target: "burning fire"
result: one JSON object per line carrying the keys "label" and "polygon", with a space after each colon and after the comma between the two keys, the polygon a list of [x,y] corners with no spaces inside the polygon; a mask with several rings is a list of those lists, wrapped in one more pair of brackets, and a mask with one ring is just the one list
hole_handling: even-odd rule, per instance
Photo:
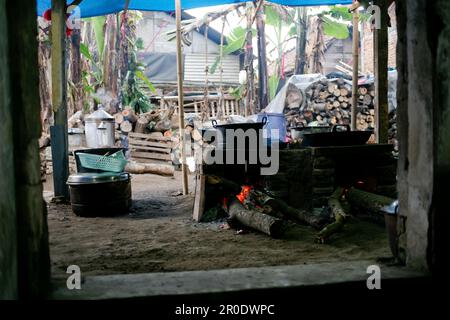
{"label": "burning fire", "polygon": [[242,188],[241,192],[237,195],[237,197],[241,203],[245,203],[244,202],[248,197],[249,196],[252,189],[252,187],[248,185],[243,185]]}

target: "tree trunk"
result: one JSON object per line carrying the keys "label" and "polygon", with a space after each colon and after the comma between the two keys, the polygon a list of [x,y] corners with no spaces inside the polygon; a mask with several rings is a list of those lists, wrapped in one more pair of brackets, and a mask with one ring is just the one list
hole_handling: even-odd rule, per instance
{"label": "tree trunk", "polygon": [[51,97],[51,86],[49,72],[51,52],[49,44],[44,40],[45,35],[40,31],[40,38],[38,42],[38,52],[39,74],[39,86],[40,102],[41,110],[40,110],[42,130],[42,135],[49,136],[50,134],[50,127],[53,123],[53,117]]}
{"label": "tree trunk", "polygon": [[[75,113],[83,109],[83,87],[81,71],[81,56],[80,52],[81,34],[80,29],[73,29],[72,34],[70,38],[70,50],[69,73],[69,90],[70,98],[67,103],[72,105],[68,108]],[[72,114],[68,114],[69,117]]]}
{"label": "tree trunk", "polygon": [[[259,85],[258,92],[259,100],[258,111],[264,108],[269,104],[268,97],[268,78],[267,63],[266,44],[265,33],[264,10],[264,4],[260,3],[258,6],[256,14],[257,41],[258,45],[258,66],[259,74],[258,72]],[[262,2],[265,0],[259,0]]]}
{"label": "tree trunk", "polygon": [[285,230],[284,226],[284,222],[280,219],[275,218],[266,214],[261,213],[256,211],[250,210],[245,209],[243,205],[236,199],[232,199],[229,204],[229,215],[231,219],[234,219],[245,226],[249,227],[262,232],[274,238],[278,238],[282,236]]}
{"label": "tree trunk", "polygon": [[245,116],[251,115],[256,113],[254,96],[255,94],[254,81],[253,54],[253,43],[252,41],[253,37],[252,33],[253,13],[253,6],[251,3],[247,3],[246,15],[247,21],[247,30],[245,44],[245,56],[244,67],[247,73],[246,86],[247,90],[246,94],[245,111]]}
{"label": "tree trunk", "polygon": [[305,50],[306,48],[306,43],[307,21],[307,8],[303,7],[297,8],[298,19],[297,24],[298,22],[297,31],[298,35],[297,36],[296,48],[295,69],[295,74],[305,74],[306,56]]}
{"label": "tree trunk", "polygon": [[117,30],[116,21],[116,14],[111,14],[106,16],[105,41],[105,46],[103,64],[104,62],[104,74],[105,90],[112,93],[113,98],[117,98],[118,92],[118,76],[116,58],[117,60],[116,49],[116,34]]}

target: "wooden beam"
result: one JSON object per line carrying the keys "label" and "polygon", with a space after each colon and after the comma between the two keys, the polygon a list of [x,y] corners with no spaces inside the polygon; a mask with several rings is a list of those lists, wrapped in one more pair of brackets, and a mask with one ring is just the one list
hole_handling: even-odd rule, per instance
{"label": "wooden beam", "polygon": [[183,194],[187,195],[189,191],[188,188],[188,182],[186,161],[185,150],[185,142],[184,131],[185,127],[184,120],[184,105],[183,82],[183,60],[181,38],[181,0],[175,0],[176,14],[176,34],[177,56],[177,69],[178,77],[177,81],[178,87],[178,94],[179,116],[180,143],[181,162],[182,174],[182,180]]}
{"label": "wooden beam", "polygon": [[375,117],[376,125],[375,134],[377,143],[388,143],[388,137],[389,122],[388,115],[388,77],[387,79],[388,67],[388,0],[378,0],[374,3],[379,6],[381,14],[380,19],[381,28],[379,30],[375,29],[374,32],[374,66],[375,88]]}
{"label": "wooden beam", "polygon": [[353,53],[353,63],[352,70],[353,68],[352,83],[352,95],[351,116],[351,130],[355,132],[356,128],[358,99],[358,80],[359,72],[358,74],[359,68],[359,18],[357,1],[354,1],[354,7],[357,7],[353,11],[353,49],[352,47]]}
{"label": "wooden beam", "polygon": [[[2,124],[0,127],[0,143],[2,147],[0,149],[0,187],[1,192],[0,201],[0,290],[0,300],[7,299],[17,299],[18,295],[17,270],[17,246],[16,221],[15,188],[14,165],[14,159],[11,155],[14,153],[13,140],[13,101],[10,90],[10,76],[8,60],[4,57],[8,57],[8,35],[5,31],[0,34],[0,56],[3,57],[0,67],[0,119],[2,119]],[[6,7],[6,0],[0,0],[0,30],[7,30]]]}
{"label": "wooden beam", "polygon": [[[10,95],[14,113],[14,118],[12,122],[13,146],[9,146],[13,153],[8,156],[14,158],[15,185],[9,188],[14,188],[15,196],[17,238],[17,261],[19,298],[43,298],[49,288],[50,276],[50,265],[46,208],[42,195],[39,148],[38,140],[41,134],[39,86],[37,29],[36,18],[37,14],[36,9],[28,0],[17,0],[13,1],[7,1],[6,8],[9,55],[6,59],[10,68]],[[4,208],[0,208],[1,216]],[[2,194],[3,198],[7,194]]]}
{"label": "wooden beam", "polygon": [[66,182],[69,174],[68,163],[68,146],[67,123],[67,94],[66,90],[67,80],[65,61],[66,54],[65,49],[66,9],[64,0],[52,0],[52,20],[51,29],[52,51],[52,103],[54,114],[54,125],[50,128],[52,139],[52,151],[53,171],[54,193],[55,197],[69,198],[68,188]]}

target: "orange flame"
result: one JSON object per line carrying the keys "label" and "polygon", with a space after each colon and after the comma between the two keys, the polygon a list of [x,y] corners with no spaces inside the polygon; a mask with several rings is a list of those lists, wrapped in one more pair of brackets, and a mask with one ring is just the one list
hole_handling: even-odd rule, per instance
{"label": "orange flame", "polygon": [[237,195],[237,197],[241,203],[244,203],[245,199],[246,200],[250,193],[252,189],[252,187],[247,185],[243,185],[242,188],[241,192]]}

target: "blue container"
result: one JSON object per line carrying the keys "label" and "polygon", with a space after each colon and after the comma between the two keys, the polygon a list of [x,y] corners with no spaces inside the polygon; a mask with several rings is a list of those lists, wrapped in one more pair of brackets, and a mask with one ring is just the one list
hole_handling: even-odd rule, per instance
{"label": "blue container", "polygon": [[286,133],[286,119],[284,114],[280,113],[262,113],[258,115],[257,120],[261,122],[263,117],[267,117],[267,122],[263,129],[263,133],[264,141],[268,144],[266,145],[271,145],[272,141],[271,132],[272,129],[278,129],[279,133],[279,144],[281,145],[285,143]]}

